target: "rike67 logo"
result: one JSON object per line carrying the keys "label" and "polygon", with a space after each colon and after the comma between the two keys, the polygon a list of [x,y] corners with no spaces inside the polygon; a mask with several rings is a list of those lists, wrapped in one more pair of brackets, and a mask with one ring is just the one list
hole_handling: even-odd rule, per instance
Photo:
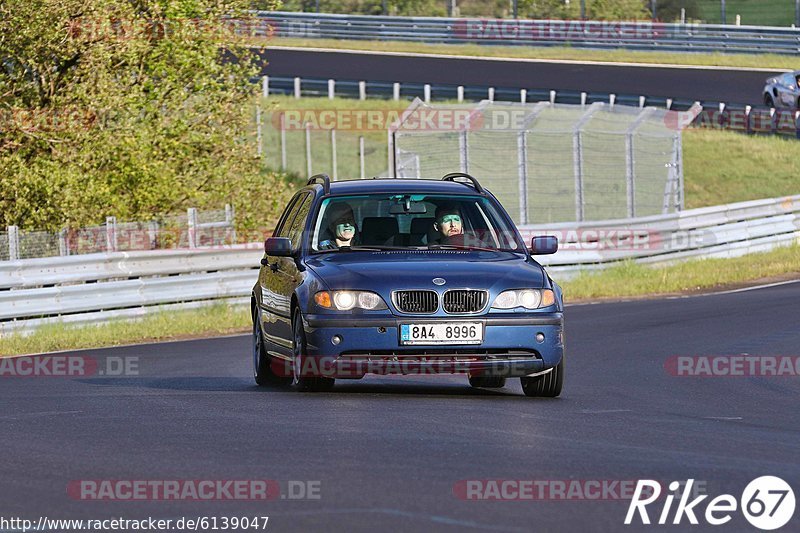
{"label": "rike67 logo", "polygon": [[[679,526],[684,518],[692,525],[699,525],[698,514],[708,524],[713,526],[724,525],[731,521],[738,508],[750,524],[760,530],[771,531],[782,527],[790,521],[794,513],[796,501],[794,493],[790,485],[782,479],[774,476],[762,476],[750,482],[745,488],[739,500],[729,494],[722,494],[705,503],[705,510],[701,513],[702,505],[709,495],[699,495],[690,500],[694,479],[689,479],[685,484],[677,481],[671,482],[668,487],[671,494],[666,494],[660,513],[653,517],[659,525],[671,524]],[[654,480],[638,480],[624,523],[628,525],[637,522],[637,515],[642,524],[651,524],[651,520],[647,507],[661,498],[662,490],[660,483]],[[678,502],[673,511],[672,506],[677,497]]]}

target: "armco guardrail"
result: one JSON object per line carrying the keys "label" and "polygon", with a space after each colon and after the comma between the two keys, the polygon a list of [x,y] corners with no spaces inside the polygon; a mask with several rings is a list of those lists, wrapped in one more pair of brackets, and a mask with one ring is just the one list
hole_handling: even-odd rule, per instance
{"label": "armco guardrail", "polygon": [[800,242],[800,195],[788,197],[752,201],[688,210],[672,214],[580,224],[570,223],[520,227],[520,231],[526,236],[545,233],[560,236],[560,251],[553,256],[538,258],[557,277],[568,277],[584,270],[597,270],[628,259],[647,264],[667,264],[692,258],[717,258],[734,257]]}
{"label": "armco guardrail", "polygon": [[[112,253],[0,262],[0,334],[30,330],[49,322],[96,323],[111,319],[137,317],[152,311],[192,308],[222,302],[246,305],[256,278],[262,252],[261,243],[226,248]],[[520,227],[523,235],[554,234],[560,237],[561,249],[556,255],[539,257],[556,279],[566,279],[581,271],[604,268],[628,259],[652,265],[702,257],[730,257],[800,242],[800,200],[799,196],[746,202],[684,211],[676,214],[581,224],[568,223]]]}
{"label": "armco guardrail", "polygon": [[463,43],[533,46],[570,46],[605,49],[622,48],[637,50],[656,50],[686,52],[762,52],[793,55],[800,53],[800,30],[792,28],[668,23],[645,21],[520,20],[510,19],[468,19],[425,17],[397,17],[287,12],[256,12],[257,16],[270,25],[274,36],[282,37],[399,41],[458,44]]}
{"label": "armco guardrail", "polygon": [[655,107],[681,112],[688,111],[698,104],[702,107],[700,112],[695,114],[691,126],[754,134],[772,134],[800,138],[799,111],[792,109],[777,109],[738,103],[727,103],[716,101],[697,101],[662,96],[591,92],[527,87],[471,86],[373,81],[338,80],[314,78],[264,76],[261,80],[262,95],[266,97],[272,94],[293,95],[297,98],[305,97],[386,98],[397,100],[417,97],[426,101],[437,100],[476,101],[487,99],[495,101],[524,102],[548,101],[554,104],[589,105],[597,102],[643,107]]}

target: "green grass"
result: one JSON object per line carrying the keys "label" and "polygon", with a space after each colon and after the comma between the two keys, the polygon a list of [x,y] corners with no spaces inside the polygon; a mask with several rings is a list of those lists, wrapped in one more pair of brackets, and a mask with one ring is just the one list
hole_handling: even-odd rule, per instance
{"label": "green grass", "polygon": [[678,53],[618,50],[597,50],[568,47],[543,47],[461,44],[457,45],[395,42],[389,41],[360,41],[317,39],[276,38],[270,41],[270,45],[340,49],[349,49],[417,53],[461,55],[466,56],[561,60],[640,63],[762,68],[792,70],[796,68],[797,62],[794,56],[771,54]]}
{"label": "green grass", "polygon": [[227,334],[248,331],[251,323],[248,306],[213,305],[202,309],[181,311],[160,312],[132,321],[116,321],[90,326],[70,326],[58,324],[43,326],[28,336],[17,334],[0,337],[0,356],[41,353],[86,348],[116,346],[134,343]]}
{"label": "green grass", "polygon": [[562,283],[567,302],[584,299],[630,297],[661,294],[689,293],[707,289],[733,286],[754,280],[780,276],[789,278],[800,276],[800,243],[783,247],[767,252],[752,254],[736,258],[692,260],[664,267],[652,267],[631,262],[626,262],[598,273],[583,273],[579,277]]}
{"label": "green grass", "polygon": [[687,208],[699,207],[757,199],[800,194],[800,141],[772,136],[748,136],[734,132],[703,130],[687,130],[683,136],[684,176]]}
{"label": "green grass", "polygon": [[[726,0],[726,17],[727,23],[734,24],[737,14],[741,15],[741,25],[789,26],[795,22],[795,6],[793,0]],[[720,0],[698,0],[698,6],[702,20],[712,24],[717,24],[721,22]]]}

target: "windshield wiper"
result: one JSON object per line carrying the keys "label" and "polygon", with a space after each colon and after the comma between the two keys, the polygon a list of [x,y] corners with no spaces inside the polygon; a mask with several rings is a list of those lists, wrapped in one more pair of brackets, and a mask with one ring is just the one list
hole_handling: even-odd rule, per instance
{"label": "windshield wiper", "polygon": [[428,249],[434,250],[438,249],[451,250],[466,250],[489,251],[503,251],[503,250],[495,248],[480,247],[476,246],[466,245],[439,244],[438,244],[432,244],[428,246]]}
{"label": "windshield wiper", "polygon": [[377,245],[357,245],[355,246],[343,247],[339,249],[343,249],[354,251],[400,251],[409,250],[408,247],[397,246]]}

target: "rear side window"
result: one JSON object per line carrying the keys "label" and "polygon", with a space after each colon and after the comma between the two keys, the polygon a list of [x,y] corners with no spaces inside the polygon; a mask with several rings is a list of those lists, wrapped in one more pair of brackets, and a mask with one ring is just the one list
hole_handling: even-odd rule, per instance
{"label": "rear side window", "polygon": [[306,194],[304,198],[297,202],[299,207],[290,225],[289,225],[286,237],[290,238],[292,243],[292,250],[297,251],[300,249],[303,238],[303,232],[305,225],[311,206],[311,194]]}

